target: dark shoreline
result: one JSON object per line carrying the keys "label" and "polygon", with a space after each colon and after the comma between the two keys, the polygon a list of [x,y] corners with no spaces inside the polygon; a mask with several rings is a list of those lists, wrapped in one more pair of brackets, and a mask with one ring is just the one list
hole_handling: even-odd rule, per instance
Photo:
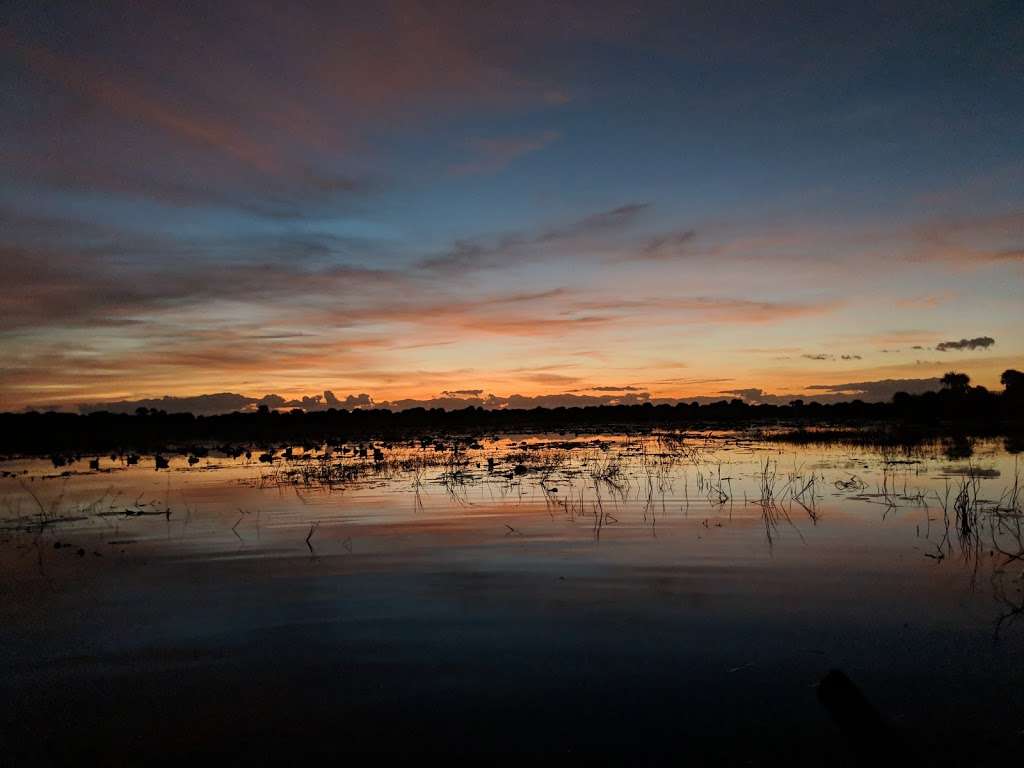
{"label": "dark shoreline", "polygon": [[696,431],[745,430],[768,432],[760,438],[800,443],[825,442],[909,446],[940,438],[1007,437],[1007,451],[1016,452],[1024,439],[1024,374],[1010,369],[1003,374],[1004,390],[997,393],[980,386],[971,387],[967,375],[950,372],[943,380],[943,390],[918,394],[897,392],[890,401],[870,403],[859,400],[833,403],[804,402],[798,398],[786,404],[750,404],[739,398],[711,403],[644,404],[522,409],[490,409],[472,407],[456,410],[414,408],[401,411],[361,409],[272,410],[263,404],[255,411],[200,416],[140,407],[133,413],[99,411],[83,414],[52,412],[0,413],[0,455],[49,455],[55,457],[87,453],[180,452],[218,447],[226,453],[249,447],[338,445],[365,440],[398,441],[421,439],[425,448],[435,436],[482,437],[486,435],[539,432],[641,432],[656,429]]}
{"label": "dark shoreline", "polygon": [[1004,395],[975,395],[940,392],[882,403],[854,402],[833,404],[750,405],[737,400],[712,404],[642,405],[520,410],[486,410],[474,407],[455,411],[416,409],[398,412],[383,410],[266,411],[205,416],[150,411],[128,414],[97,412],[85,415],[52,412],[0,413],[0,455],[49,455],[124,452],[186,452],[198,446],[231,448],[289,444],[310,446],[368,440],[394,441],[430,438],[435,435],[462,436],[540,432],[647,432],[658,429],[692,431],[749,430],[762,439],[796,443],[830,442],[906,446],[943,438],[1006,437],[1011,451],[1024,440],[1024,408]]}

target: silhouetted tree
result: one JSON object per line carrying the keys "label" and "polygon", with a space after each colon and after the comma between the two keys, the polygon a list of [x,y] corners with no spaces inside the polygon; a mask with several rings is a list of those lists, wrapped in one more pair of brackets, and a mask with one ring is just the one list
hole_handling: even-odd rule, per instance
{"label": "silhouetted tree", "polygon": [[1006,369],[1001,376],[1000,381],[1004,388],[1005,395],[1014,399],[1018,399],[1024,397],[1024,373],[1013,369]]}
{"label": "silhouetted tree", "polygon": [[950,371],[945,374],[940,380],[943,387],[954,392],[964,392],[969,388],[970,378],[967,374]]}
{"label": "silhouetted tree", "polygon": [[[897,393],[889,403],[867,403],[859,400],[824,404],[797,399],[788,405],[722,400],[706,404],[608,405],[585,407],[484,410],[478,407],[452,411],[419,408],[394,412],[384,409],[277,410],[262,402],[256,413],[231,413],[196,417],[189,413],[168,413],[158,409],[139,409],[134,415],[99,411],[86,414],[64,413],[0,413],[0,454],[52,455],[58,467],[64,456],[87,452],[119,451],[165,453],[169,450],[187,450],[197,456],[215,445],[227,455],[299,444],[342,444],[369,439],[393,440],[426,439],[445,433],[496,434],[500,432],[553,431],[633,427],[644,429],[657,425],[673,428],[712,425],[776,424],[790,419],[801,424],[864,426],[888,432],[887,440],[917,441],[930,434],[975,436],[999,434],[1013,436],[1015,451],[1024,443],[1024,374],[1010,369],[1003,374],[1004,392],[995,394],[980,386],[972,387],[967,375],[951,371],[942,379],[943,391],[917,394]],[[954,445],[954,453],[963,453],[962,448]]]}

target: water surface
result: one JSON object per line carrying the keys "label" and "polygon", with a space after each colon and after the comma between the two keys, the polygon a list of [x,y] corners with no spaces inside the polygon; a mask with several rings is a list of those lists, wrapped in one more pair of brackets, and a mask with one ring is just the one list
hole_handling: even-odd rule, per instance
{"label": "water surface", "polygon": [[10,702],[4,723],[5,749],[28,761],[171,759],[185,751],[230,755],[232,760],[397,753],[465,758],[532,755],[574,761],[789,763],[850,762],[849,747],[815,696],[815,685],[830,668],[842,669],[926,762],[993,764],[1020,753],[1022,720],[1021,542],[1018,461],[999,441],[932,445],[905,452],[844,445],[794,446],[731,433],[681,435],[516,435],[477,440],[437,437],[405,444],[279,447],[271,455],[177,454],[159,471],[150,455],[129,466],[126,457],[84,457],[60,467],[35,459],[10,459],[0,467],[3,687]]}

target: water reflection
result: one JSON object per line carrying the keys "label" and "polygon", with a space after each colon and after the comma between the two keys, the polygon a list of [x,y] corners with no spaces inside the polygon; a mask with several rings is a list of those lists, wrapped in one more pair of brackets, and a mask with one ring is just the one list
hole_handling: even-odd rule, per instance
{"label": "water reflection", "polygon": [[951,460],[969,459],[973,454],[973,447],[971,439],[964,435],[956,435],[947,438],[943,441],[944,451],[946,457]]}
{"label": "water reflection", "polygon": [[[371,532],[381,545],[403,546],[397,536],[411,527],[424,530],[456,524],[487,542],[494,530],[529,540],[576,542],[584,529],[594,542],[622,546],[642,536],[664,537],[688,551],[699,541],[727,562],[759,537],[769,555],[781,541],[798,545],[809,565],[843,543],[851,524],[857,524],[856,537],[870,539],[874,557],[915,552],[939,565],[955,559],[973,585],[986,573],[1004,613],[996,622],[998,629],[1020,614],[1021,518],[1018,460],[995,441],[974,448],[964,437],[906,453],[847,446],[788,445],[731,433],[665,435],[532,436],[479,439],[425,439],[407,443],[283,446],[258,452],[236,449],[197,451],[174,457],[79,457],[54,470],[38,460],[12,460],[3,465],[0,524],[8,544],[35,547],[41,567],[50,556],[41,552],[64,538],[94,552],[139,543],[163,553],[219,551],[232,541],[251,556],[278,553],[292,544],[318,555],[349,551],[354,536]],[[739,534],[726,545],[704,535],[728,525]],[[842,529],[808,539],[808,529],[841,523]]]}
{"label": "water reflection", "polygon": [[[543,435],[324,446],[297,446],[163,455],[169,467],[156,471],[154,457],[79,458],[58,468],[37,460],[10,460],[0,468],[0,569],[9,588],[0,604],[4,643],[22,664],[23,692],[38,686],[39,659],[62,665],[80,654],[134,658],[141,648],[247,647],[259,636],[264,644],[252,664],[295,678],[320,656],[328,680],[340,665],[371,701],[381,664],[406,671],[386,679],[398,691],[456,674],[462,701],[526,697],[536,709],[538,689],[563,712],[588,712],[595,684],[607,701],[636,686],[654,689],[667,671],[707,695],[705,733],[741,714],[751,700],[783,720],[788,707],[810,723],[814,716],[785,692],[805,692],[833,666],[849,670],[886,712],[903,707],[933,731],[934,705],[969,685],[973,702],[1004,706],[983,728],[1003,728],[1020,674],[1009,661],[1020,647],[1024,556],[1018,459],[1000,441],[979,441],[966,459],[940,443],[909,452],[850,445],[788,444],[737,433],[628,435]],[[343,711],[370,717],[346,684],[338,681],[324,695]],[[908,705],[899,704],[907,687],[879,681],[904,677],[928,681],[939,667],[947,671],[939,689],[922,682]],[[646,722],[659,722],[661,709],[633,703]],[[380,710],[392,718],[408,703],[403,699]],[[552,732],[547,743],[562,748],[565,734]],[[445,674],[421,666],[444,658]],[[430,700],[437,712],[447,712],[443,698]],[[449,713],[461,723],[473,712]]]}

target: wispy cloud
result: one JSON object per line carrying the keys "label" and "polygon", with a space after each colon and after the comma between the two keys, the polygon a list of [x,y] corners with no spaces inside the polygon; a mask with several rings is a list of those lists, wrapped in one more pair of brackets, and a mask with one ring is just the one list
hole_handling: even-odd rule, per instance
{"label": "wispy cloud", "polygon": [[954,298],[953,292],[945,292],[940,294],[922,295],[899,299],[895,302],[896,306],[903,308],[917,309],[926,308],[934,308],[947,303]]}
{"label": "wispy cloud", "polygon": [[917,231],[917,245],[914,256],[922,260],[944,260],[966,264],[992,262],[1016,261],[1024,258],[1024,211],[1016,211],[1009,213],[953,217],[930,221],[920,226]]}
{"label": "wispy cloud", "polygon": [[488,138],[477,138],[470,141],[469,148],[473,157],[469,160],[450,166],[451,172],[457,175],[464,175],[496,172],[506,167],[515,160],[526,155],[541,151],[561,138],[561,133],[550,130],[535,136]]}
{"label": "wispy cloud", "polygon": [[[572,98],[566,85],[524,66],[523,56],[537,41],[520,37],[518,48],[482,43],[501,40],[493,13],[474,9],[436,8],[427,13],[417,2],[380,3],[368,15],[328,3],[284,12],[256,12],[230,0],[206,11],[200,21],[171,7],[124,5],[76,12],[74,20],[96,40],[118,40],[118,45],[70,44],[55,35],[44,36],[17,16],[0,31],[0,50],[9,53],[22,89],[47,96],[21,100],[27,106],[17,122],[19,153],[0,153],[1,165],[49,186],[84,194],[98,192],[174,205],[233,207],[271,218],[295,219],[342,205],[380,181],[367,182],[365,163],[355,162],[383,121],[398,119],[409,126],[429,124],[441,107],[447,113],[543,106],[552,109]],[[558,138],[554,131],[518,139],[481,139],[475,146],[481,165],[504,162]],[[54,23],[66,14],[55,8]]]}
{"label": "wispy cloud", "polygon": [[659,235],[650,239],[639,248],[635,250],[629,250],[619,256],[619,260],[666,260],[678,258],[692,254],[697,235],[696,231],[691,228]]}
{"label": "wispy cloud", "polygon": [[645,299],[604,299],[579,301],[576,306],[582,310],[594,310],[615,311],[625,313],[636,312],[671,315],[681,322],[713,324],[718,323],[758,324],[775,322],[831,312],[841,306],[840,302],[830,300],[813,303],[762,301],[729,297],[716,297],[704,296],[688,297],[653,297]]}
{"label": "wispy cloud", "polygon": [[514,257],[516,265],[551,257],[550,247],[574,243],[596,236],[606,236],[626,231],[635,224],[642,214],[651,207],[649,203],[638,202],[600,211],[566,223],[543,228],[535,231],[524,231],[501,234],[488,238],[469,240],[457,240],[449,249],[422,259],[416,264],[418,269],[447,276],[473,271],[507,267]]}

